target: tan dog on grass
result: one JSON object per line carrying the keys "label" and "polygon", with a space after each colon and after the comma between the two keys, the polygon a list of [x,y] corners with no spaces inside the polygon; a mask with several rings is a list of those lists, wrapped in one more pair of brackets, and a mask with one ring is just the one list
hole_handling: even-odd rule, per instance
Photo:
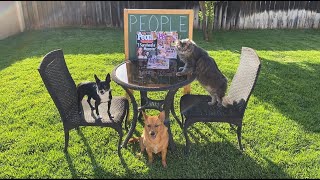
{"label": "tan dog on grass", "polygon": [[143,110],[142,112],[144,120],[144,128],[142,136],[138,138],[132,138],[128,141],[131,142],[139,141],[141,152],[142,154],[146,149],[148,156],[148,162],[150,165],[153,161],[153,153],[157,154],[161,153],[163,167],[167,167],[166,161],[166,157],[169,140],[168,129],[164,124],[165,116],[165,112],[163,111],[157,116],[147,116]]}

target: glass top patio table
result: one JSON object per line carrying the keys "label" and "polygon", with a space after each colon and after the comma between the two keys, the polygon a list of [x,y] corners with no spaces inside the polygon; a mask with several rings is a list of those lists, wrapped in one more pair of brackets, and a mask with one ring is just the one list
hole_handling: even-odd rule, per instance
{"label": "glass top patio table", "polygon": [[[114,69],[112,77],[115,82],[130,89],[136,90],[151,91],[164,91],[168,90],[182,87],[189,84],[190,83],[196,78],[192,76],[174,76],[176,75],[169,77],[162,76],[150,77],[152,76],[146,77],[148,78],[139,76],[137,67],[138,63],[127,62],[125,62],[119,65]],[[161,82],[161,77],[164,80]],[[160,79],[160,80],[157,81],[157,79]],[[156,71],[158,70],[153,70]]]}

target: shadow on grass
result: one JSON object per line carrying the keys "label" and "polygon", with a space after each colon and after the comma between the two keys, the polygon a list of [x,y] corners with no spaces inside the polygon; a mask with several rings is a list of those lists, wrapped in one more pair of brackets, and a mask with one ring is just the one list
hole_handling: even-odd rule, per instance
{"label": "shadow on grass", "polygon": [[[95,54],[124,53],[124,44],[123,29],[111,28],[94,28],[90,29],[82,28],[59,28],[55,29],[51,29],[34,31],[27,31],[0,41],[0,70],[5,68],[16,62],[29,57],[42,57],[49,52],[56,49],[62,49],[65,54]],[[217,31],[213,32],[213,42],[205,42],[202,37],[202,31],[198,30],[194,30],[194,41],[201,47],[207,50],[230,50],[236,52],[240,52],[243,46],[254,48],[256,50],[275,50],[280,51],[291,50],[320,50],[320,41],[319,30],[246,30],[224,31]]]}
{"label": "shadow on grass", "polygon": [[240,52],[242,47],[250,47],[258,51],[262,50],[271,51],[284,51],[307,50],[320,50],[320,30],[306,29],[281,29],[267,29],[263,30],[260,29],[256,30],[240,30],[218,31],[214,31],[213,34],[212,42],[207,42],[203,40],[202,30],[194,30],[194,41],[201,47],[207,50],[228,50],[238,52]]}
{"label": "shadow on grass", "polygon": [[[190,152],[189,156],[185,156],[184,153],[185,144],[176,144],[176,151],[168,151],[167,158],[167,168],[163,168],[161,162],[161,154],[154,155],[154,159],[152,165],[147,165],[148,159],[147,153],[144,152],[141,160],[145,163],[148,168],[148,172],[141,174],[130,172],[136,178],[176,178],[181,179],[188,178],[186,179],[195,178],[225,179],[232,178],[239,179],[246,178],[254,179],[275,178],[292,178],[281,169],[281,168],[266,157],[260,154],[259,153],[260,161],[264,164],[263,167],[259,161],[252,158],[245,152],[241,152],[239,149],[238,144],[233,144],[228,141],[225,135],[219,133],[214,127],[209,125],[208,127],[221,137],[227,140],[223,142],[211,143],[207,137],[196,128],[192,128],[194,133],[200,133],[201,138],[205,139],[205,143],[200,143],[196,140],[198,135],[195,135],[189,131],[189,136],[193,138],[190,148]],[[139,143],[131,144],[132,153],[136,153],[140,152]],[[236,133],[234,133],[236,139]]]}
{"label": "shadow on grass", "polygon": [[320,106],[319,102],[320,96],[319,90],[320,88],[320,78],[319,74],[320,70],[320,64],[314,64],[306,62],[294,63],[288,63],[284,64],[274,61],[266,59],[262,59],[262,67],[261,72],[254,90],[253,95],[259,99],[272,105],[284,115],[302,125],[306,129],[304,130],[320,133],[320,127],[319,120],[320,114],[319,110]]}
{"label": "shadow on grass", "polygon": [[66,159],[69,167],[70,173],[71,171],[72,179],[78,179],[79,178],[77,174],[76,170],[72,162],[71,158],[69,154],[69,152],[65,152]]}
{"label": "shadow on grass", "polygon": [[[192,126],[188,128],[193,130],[203,138],[201,139],[203,139],[207,142],[209,142],[210,141],[208,137],[201,132],[201,130],[194,126]],[[194,139],[192,140],[196,142],[194,143],[200,143],[198,140],[198,139],[194,134],[190,133],[187,134],[191,137],[190,138]]]}
{"label": "shadow on grass", "polygon": [[[87,140],[81,131],[82,130],[78,130],[77,133],[78,133],[87,149],[88,154],[92,164],[93,174],[94,172],[94,178],[100,178],[98,179],[105,178],[120,178],[113,174],[108,172],[97,163],[95,159],[91,148]],[[65,155],[72,175],[72,178],[79,178],[73,164],[69,154],[68,151]],[[123,159],[124,158],[120,158],[122,163],[125,162]]]}
{"label": "shadow on grass", "polygon": [[34,31],[28,31],[5,39],[0,41],[0,70],[4,69],[14,63],[23,59],[33,57],[42,57],[49,52],[56,49],[62,49],[65,55],[70,54],[101,54],[124,53],[123,33],[119,30],[110,28],[102,29],[60,28],[58,29],[54,29]]}
{"label": "shadow on grass", "polygon": [[[177,144],[177,150],[173,152],[169,151],[167,155],[167,163],[168,167],[164,169],[161,164],[161,155],[154,155],[154,160],[152,165],[148,165],[148,172],[144,175],[138,174],[134,176],[137,178],[169,178],[188,179],[193,178],[200,179],[204,178],[215,179],[239,179],[248,178],[252,179],[277,178],[291,178],[284,171],[270,160],[264,157],[264,167],[257,163],[255,159],[253,159],[245,153],[241,153],[234,145],[228,142],[210,143],[205,144],[191,143],[191,150],[189,156],[184,156],[183,152],[185,146]],[[147,164],[147,154],[144,152],[143,157]]]}
{"label": "shadow on grass", "polygon": [[[282,169],[274,163],[268,158],[257,151],[255,151],[255,154],[259,154],[257,155],[262,158],[267,164],[267,168],[268,167],[265,175],[267,176],[264,178],[278,178],[293,179],[288,174],[284,173]],[[223,134],[216,130],[216,128],[212,126],[212,123],[206,123],[207,126],[211,129],[220,137],[228,141],[226,134]],[[236,131],[237,130],[230,127],[230,133],[233,133],[235,138],[237,138]],[[236,146],[239,150],[238,140]],[[245,146],[246,145],[242,144],[244,147],[244,151],[245,151]],[[245,137],[242,137],[242,141],[244,138]],[[228,144],[229,144],[231,145],[232,144],[228,142]],[[241,153],[240,149],[238,152]],[[246,153],[244,152],[242,152],[242,153]]]}

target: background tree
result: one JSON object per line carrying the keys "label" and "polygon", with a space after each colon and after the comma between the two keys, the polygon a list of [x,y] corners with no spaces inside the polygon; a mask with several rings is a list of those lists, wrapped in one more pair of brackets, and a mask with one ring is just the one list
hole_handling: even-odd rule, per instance
{"label": "background tree", "polygon": [[201,14],[199,14],[200,21],[202,21],[202,29],[204,37],[204,40],[209,41],[213,40],[212,39],[212,35],[214,16],[214,1],[199,1],[200,8],[201,12]]}

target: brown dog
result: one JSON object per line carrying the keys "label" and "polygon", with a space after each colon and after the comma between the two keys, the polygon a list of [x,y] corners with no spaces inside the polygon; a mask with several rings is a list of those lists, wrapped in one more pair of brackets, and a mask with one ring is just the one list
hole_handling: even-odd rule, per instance
{"label": "brown dog", "polygon": [[163,111],[157,116],[149,116],[145,114],[146,113],[142,111],[142,112],[144,119],[144,128],[142,136],[138,139],[139,138],[132,138],[130,142],[137,140],[139,140],[140,147],[141,151],[141,154],[146,149],[148,156],[148,162],[150,165],[153,161],[153,153],[158,154],[156,153],[161,153],[162,159],[162,163],[163,167],[167,167],[166,161],[166,157],[169,140],[168,129],[164,124],[165,116],[165,112]]}

